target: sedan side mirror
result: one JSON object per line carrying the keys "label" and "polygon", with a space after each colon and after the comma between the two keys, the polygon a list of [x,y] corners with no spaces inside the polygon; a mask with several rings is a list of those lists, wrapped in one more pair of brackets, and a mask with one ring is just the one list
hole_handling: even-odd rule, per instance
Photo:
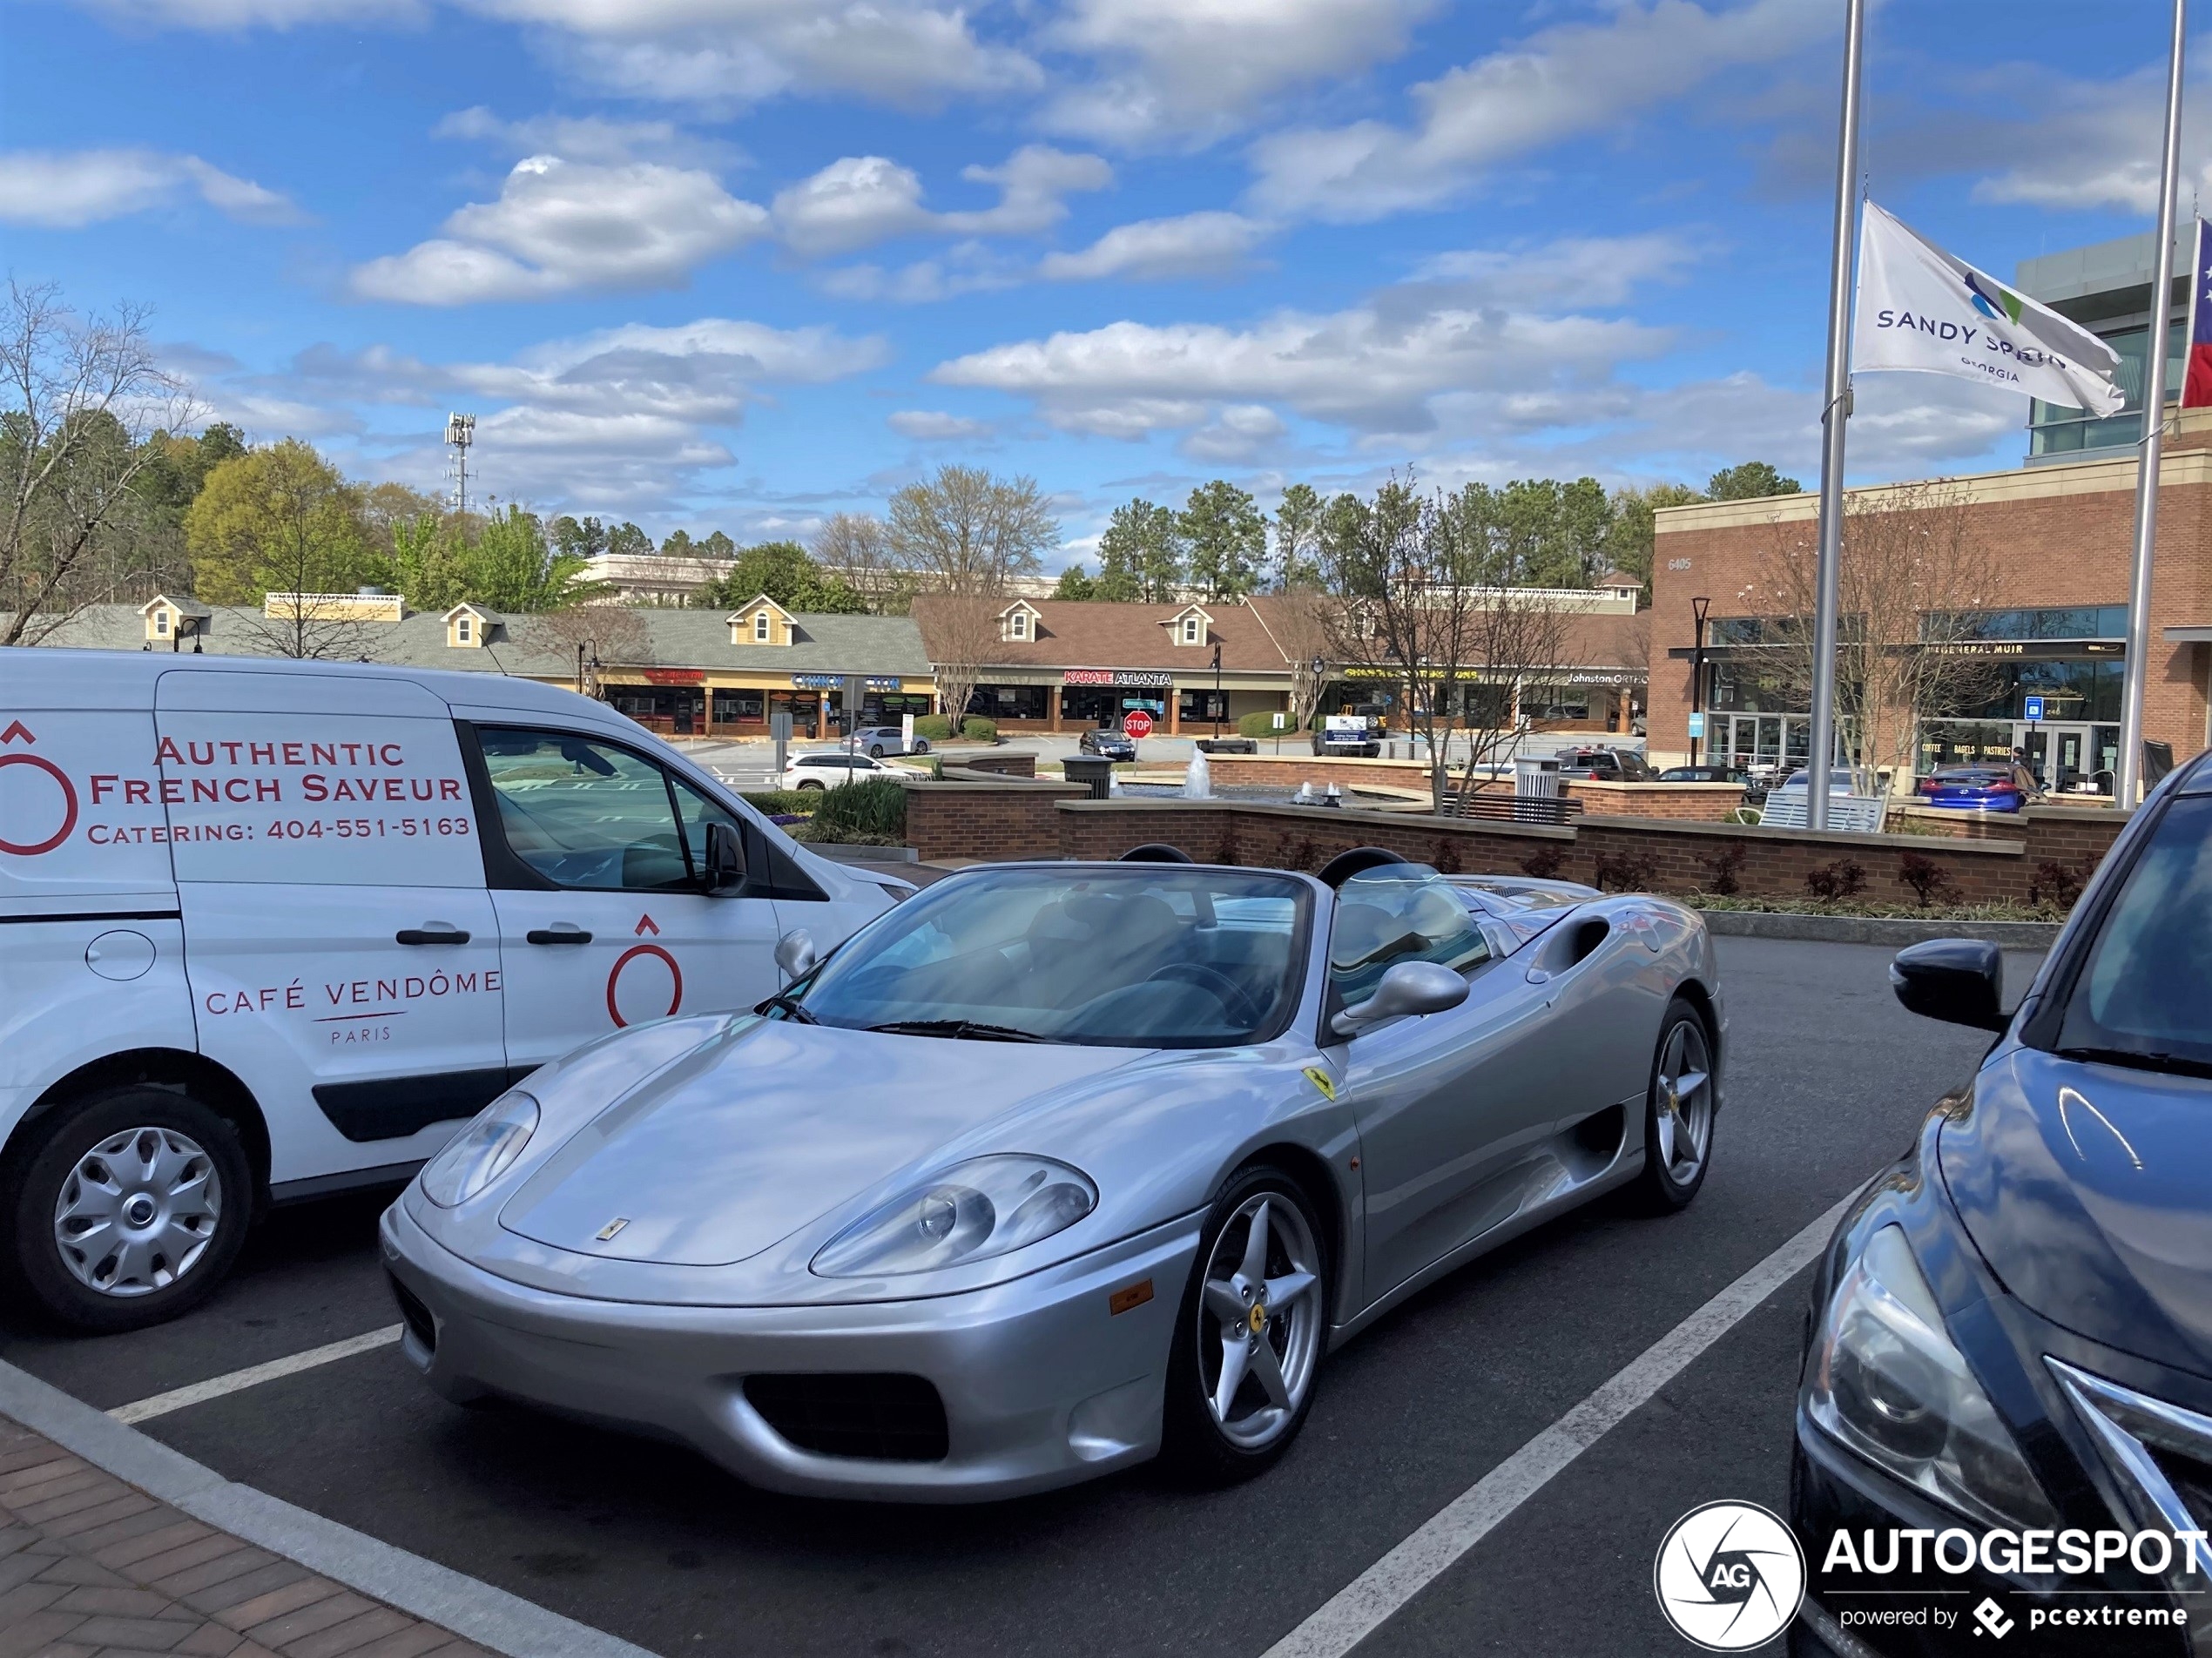
{"label": "sedan side mirror", "polygon": [[2000,1033],[2011,1021],[2001,1010],[2002,958],[1999,946],[1985,941],[1959,939],[1938,939],[1911,946],[1896,954],[1890,969],[1890,980],[1898,1001],[1910,1011],[1934,1019]]}
{"label": "sedan side mirror", "polygon": [[720,821],[710,821],[706,827],[705,880],[708,892],[718,893],[730,891],[744,885],[746,874],[745,860],[741,839],[736,826]]}
{"label": "sedan side mirror", "polygon": [[1384,1021],[1400,1016],[1421,1016],[1451,1009],[1463,1003],[1468,995],[1468,982],[1458,973],[1436,962],[1403,962],[1386,969],[1370,999],[1339,1013],[1329,1021],[1332,1035],[1348,1039]]}
{"label": "sedan side mirror", "polygon": [[775,947],[773,960],[787,982],[795,981],[812,970],[819,959],[812,935],[803,929],[796,929],[783,935]]}

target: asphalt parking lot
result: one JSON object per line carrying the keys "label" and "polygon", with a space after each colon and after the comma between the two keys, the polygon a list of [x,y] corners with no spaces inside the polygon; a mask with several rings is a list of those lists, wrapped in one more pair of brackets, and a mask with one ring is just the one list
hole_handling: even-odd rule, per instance
{"label": "asphalt parking lot", "polygon": [[[1881,948],[1722,939],[1730,1033],[1727,1089],[1710,1177],[1690,1211],[1660,1222],[1598,1206],[1529,1235],[1435,1286],[1332,1359],[1304,1440],[1273,1473],[1231,1492],[1185,1492],[1143,1470],[1045,1497],[972,1509],[873,1508],[755,1493],[688,1453],[506,1409],[459,1410],[431,1395],[390,1344],[152,1416],[141,1429],[224,1474],[665,1655],[1126,1655],[1196,1651],[1258,1658],[1406,1537],[1903,1149],[1930,1100],[1967,1073],[1987,1038],[1907,1016],[1890,996]],[[1805,1273],[1797,1273],[1383,1621],[1358,1648],[1362,1654],[1683,1654],[1693,1650],[1662,1623],[1649,1591],[1652,1555],[1665,1528],[1689,1507],[1721,1497],[1782,1507]],[[281,1210],[214,1302],[172,1326],[90,1340],[0,1322],[0,1357],[105,1410],[390,1326],[395,1315],[373,1248],[379,1196]],[[2014,994],[2034,966],[2025,955],[2006,962]]]}

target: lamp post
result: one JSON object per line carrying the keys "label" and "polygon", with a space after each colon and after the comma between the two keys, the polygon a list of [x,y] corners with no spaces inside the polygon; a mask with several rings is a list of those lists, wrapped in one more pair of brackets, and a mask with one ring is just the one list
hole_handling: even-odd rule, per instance
{"label": "lamp post", "polygon": [[[1695,623],[1693,657],[1692,712],[1701,728],[1703,705],[1704,642],[1708,612],[1711,602],[1710,596],[1694,596],[1692,602]],[[1694,731],[1689,738],[1689,764],[1695,767],[1701,758],[1701,732]]]}
{"label": "lamp post", "polygon": [[1223,715],[1225,710],[1225,701],[1223,691],[1222,644],[1217,641],[1213,646],[1211,664],[1215,678],[1214,698],[1214,714],[1215,737],[1217,741],[1221,738]]}

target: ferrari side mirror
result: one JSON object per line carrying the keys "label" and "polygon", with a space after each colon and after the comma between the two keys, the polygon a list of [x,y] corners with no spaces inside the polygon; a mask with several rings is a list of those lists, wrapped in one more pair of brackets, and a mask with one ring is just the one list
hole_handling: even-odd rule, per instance
{"label": "ferrari side mirror", "polygon": [[1384,1021],[1400,1016],[1421,1016],[1452,1009],[1465,1001],[1468,994],[1468,982],[1457,972],[1435,962],[1403,962],[1386,970],[1369,1000],[1338,1013],[1330,1022],[1332,1035],[1348,1039]]}
{"label": "ferrari side mirror", "polygon": [[775,948],[772,958],[787,982],[794,981],[811,971],[819,959],[812,935],[801,928],[783,934]]}

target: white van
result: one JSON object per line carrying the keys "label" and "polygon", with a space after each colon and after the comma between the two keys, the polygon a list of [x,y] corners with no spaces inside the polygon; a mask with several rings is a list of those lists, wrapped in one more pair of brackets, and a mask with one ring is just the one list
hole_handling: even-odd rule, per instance
{"label": "white van", "polygon": [[0,1257],[20,1292],[74,1326],[112,1331],[168,1318],[211,1293],[266,1204],[403,1179],[483,1105],[542,1062],[612,1028],[672,1014],[749,1008],[782,987],[773,954],[780,935],[801,928],[826,950],[912,890],[826,861],[792,842],[702,770],[604,704],[528,680],[366,665],[39,648],[0,650]]}

